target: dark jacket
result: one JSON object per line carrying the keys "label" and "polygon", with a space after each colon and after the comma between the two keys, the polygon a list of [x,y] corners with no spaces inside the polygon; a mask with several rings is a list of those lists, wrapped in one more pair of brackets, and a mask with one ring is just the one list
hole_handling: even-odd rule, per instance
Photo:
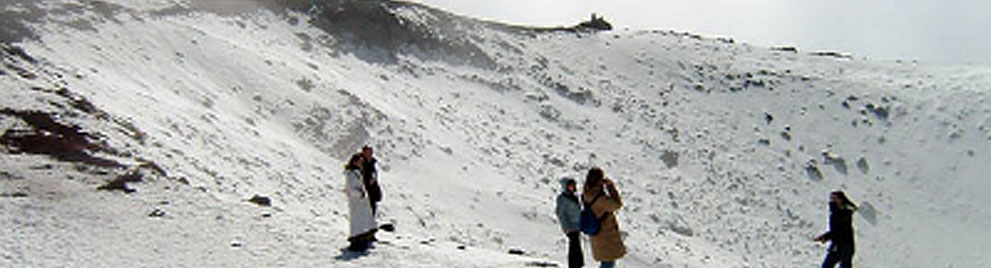
{"label": "dark jacket", "polygon": [[[377,202],[381,201],[382,197],[382,192],[378,182],[378,176],[376,164],[378,159],[372,158],[370,159],[366,159],[362,166],[362,181],[366,188],[371,202]],[[372,183],[373,178],[376,182]]]}
{"label": "dark jacket", "polygon": [[829,250],[846,249],[854,249],[855,245],[854,236],[853,219],[853,215],[856,209],[855,207],[848,205],[838,206],[830,202],[829,232],[824,233],[821,237],[823,240],[832,242]]}

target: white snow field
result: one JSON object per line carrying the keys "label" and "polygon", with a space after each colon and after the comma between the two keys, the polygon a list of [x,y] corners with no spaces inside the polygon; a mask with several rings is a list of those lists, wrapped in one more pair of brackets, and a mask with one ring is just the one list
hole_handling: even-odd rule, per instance
{"label": "white snow field", "polygon": [[[566,244],[552,211],[560,177],[582,178],[589,167],[600,166],[618,183],[626,202],[618,218],[630,252],[619,267],[818,267],[827,247],[810,240],[827,228],[827,197],[830,190],[844,190],[863,207],[856,216],[858,267],[989,267],[991,242],[991,183],[991,69],[987,66],[937,66],[911,62],[871,62],[832,53],[762,47],[668,31],[526,28],[475,20],[417,4],[375,1],[0,0],[0,226],[0,267],[565,267]],[[396,224],[397,232],[379,234],[384,242],[364,256],[342,254],[348,227],[342,161],[366,143],[376,147],[385,195],[379,220]],[[586,241],[586,261],[594,267]]]}

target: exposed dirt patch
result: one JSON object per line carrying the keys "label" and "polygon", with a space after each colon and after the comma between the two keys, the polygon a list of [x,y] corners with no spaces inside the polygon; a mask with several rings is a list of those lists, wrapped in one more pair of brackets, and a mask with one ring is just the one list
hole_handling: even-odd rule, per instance
{"label": "exposed dirt patch", "polygon": [[100,167],[117,168],[124,166],[110,159],[94,156],[89,152],[100,152],[107,151],[103,146],[92,141],[97,138],[82,131],[80,127],[59,122],[56,115],[49,113],[37,111],[21,111],[5,108],[0,111],[0,116],[9,116],[18,118],[31,126],[27,129],[8,129],[0,138],[0,143],[13,153],[17,154],[22,153],[47,155],[64,162],[78,162]]}

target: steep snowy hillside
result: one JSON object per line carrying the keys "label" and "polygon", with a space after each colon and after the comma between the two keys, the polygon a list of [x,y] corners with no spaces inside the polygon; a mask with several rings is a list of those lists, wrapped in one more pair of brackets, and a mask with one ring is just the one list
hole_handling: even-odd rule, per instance
{"label": "steep snowy hillside", "polygon": [[[986,267],[991,261],[980,252],[991,246],[991,217],[986,176],[991,170],[991,67],[862,62],[836,54],[765,48],[667,31],[595,31],[572,28],[522,28],[465,18],[417,4],[375,1],[4,0],[0,5],[0,86],[0,267],[249,267],[496,267],[563,266],[566,244],[552,212],[560,176],[582,177],[589,167],[602,166],[623,192],[626,206],[617,216],[631,253],[619,263],[623,267],[815,267],[826,251],[810,239],[826,229],[827,192],[842,188],[863,206],[856,217],[859,267]],[[376,146],[386,194],[379,221],[396,223],[398,232],[381,234],[388,241],[364,256],[342,254],[348,224],[342,171],[343,159],[365,144]],[[511,249],[523,250],[523,256],[506,254]]]}

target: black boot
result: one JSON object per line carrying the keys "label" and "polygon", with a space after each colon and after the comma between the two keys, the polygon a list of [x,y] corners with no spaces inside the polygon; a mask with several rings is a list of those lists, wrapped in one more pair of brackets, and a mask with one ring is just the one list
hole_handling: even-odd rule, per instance
{"label": "black boot", "polygon": [[348,239],[350,243],[350,244],[347,249],[349,251],[358,252],[362,252],[367,251],[369,247],[369,243],[365,239],[361,239],[360,236],[356,236],[358,237],[353,237]]}

